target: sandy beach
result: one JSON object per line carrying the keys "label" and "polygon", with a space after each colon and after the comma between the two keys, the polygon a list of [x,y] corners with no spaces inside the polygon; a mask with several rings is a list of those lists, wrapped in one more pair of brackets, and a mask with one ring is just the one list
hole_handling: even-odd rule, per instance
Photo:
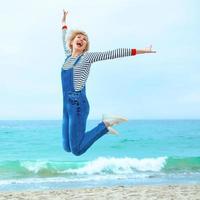
{"label": "sandy beach", "polygon": [[0,200],[40,200],[44,199],[49,200],[71,200],[75,199],[84,200],[92,200],[115,199],[119,200],[123,199],[144,200],[176,200],[174,199],[181,200],[200,200],[200,185],[156,185],[152,186],[128,186],[106,187],[95,188],[77,189],[55,190],[35,191],[13,192],[0,192]]}

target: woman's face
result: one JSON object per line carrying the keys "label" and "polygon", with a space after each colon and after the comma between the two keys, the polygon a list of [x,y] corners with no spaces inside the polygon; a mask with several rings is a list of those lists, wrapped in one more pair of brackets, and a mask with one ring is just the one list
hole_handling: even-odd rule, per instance
{"label": "woman's face", "polygon": [[87,44],[87,40],[88,40],[86,36],[82,34],[77,34],[73,41],[72,42],[73,50],[77,51],[82,52],[86,49]]}

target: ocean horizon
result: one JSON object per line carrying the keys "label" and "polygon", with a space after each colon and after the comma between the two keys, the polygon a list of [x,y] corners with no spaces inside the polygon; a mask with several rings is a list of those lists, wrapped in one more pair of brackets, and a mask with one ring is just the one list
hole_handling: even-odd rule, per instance
{"label": "ocean horizon", "polygon": [[[93,145],[86,153],[81,156],[75,156],[63,150],[61,130],[62,120],[0,120],[0,191],[31,190],[67,188],[73,188],[92,187],[116,185],[155,184],[163,184],[167,183],[172,184],[181,183],[185,184],[200,183],[200,120],[184,119],[161,119],[157,120],[132,120],[115,127],[121,133],[117,136],[109,134],[104,136]],[[88,120],[87,126],[87,130],[89,130],[100,122],[99,120]]]}

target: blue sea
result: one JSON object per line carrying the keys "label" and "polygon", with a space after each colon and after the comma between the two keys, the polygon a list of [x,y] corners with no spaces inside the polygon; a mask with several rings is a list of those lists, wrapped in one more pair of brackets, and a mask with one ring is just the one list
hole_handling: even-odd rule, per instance
{"label": "blue sea", "polygon": [[[179,183],[186,184],[200,183],[200,120],[131,120],[116,127],[120,134],[117,136],[110,134],[105,135],[99,140],[82,156],[75,156],[64,151],[62,147],[61,127],[62,121],[42,121],[0,121],[0,191],[9,191],[51,189],[94,187],[103,186],[126,185],[149,184],[175,184]],[[88,130],[92,128],[100,122],[90,120],[87,125]]]}

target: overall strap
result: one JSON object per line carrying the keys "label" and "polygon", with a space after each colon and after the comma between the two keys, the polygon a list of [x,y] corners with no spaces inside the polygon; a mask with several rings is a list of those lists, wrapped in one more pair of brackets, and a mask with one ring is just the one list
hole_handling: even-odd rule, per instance
{"label": "overall strap", "polygon": [[[83,54],[82,54],[78,56],[74,62],[73,65],[76,65],[80,59]],[[65,61],[65,63],[67,59],[71,57],[71,54],[70,54],[66,57]]]}
{"label": "overall strap", "polygon": [[69,54],[65,59],[65,62],[70,56],[71,58],[71,54]]}
{"label": "overall strap", "polygon": [[75,66],[78,62],[80,59],[82,55],[83,54],[79,55],[73,64]]}

